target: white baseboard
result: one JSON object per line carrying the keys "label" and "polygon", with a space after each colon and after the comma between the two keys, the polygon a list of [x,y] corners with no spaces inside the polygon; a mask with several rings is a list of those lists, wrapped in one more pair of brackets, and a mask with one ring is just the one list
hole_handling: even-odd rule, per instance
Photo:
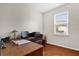
{"label": "white baseboard", "polygon": [[66,46],[61,45],[59,44],[47,42],[49,44],[58,46],[70,49],[74,50],[79,51],[79,49],[74,48]]}

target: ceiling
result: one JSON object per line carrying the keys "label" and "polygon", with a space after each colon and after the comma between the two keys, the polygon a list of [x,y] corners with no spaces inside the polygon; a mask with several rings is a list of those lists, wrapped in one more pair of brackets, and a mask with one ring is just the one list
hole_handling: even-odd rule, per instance
{"label": "ceiling", "polygon": [[15,4],[9,3],[11,4],[7,3],[4,3],[0,4],[0,6],[19,6],[23,5],[24,6],[29,6],[26,8],[30,8],[34,9],[39,12],[46,12],[61,5],[66,4],[64,3],[13,3]]}
{"label": "ceiling", "polygon": [[57,7],[64,4],[65,3],[29,3],[28,5],[33,8],[40,12],[45,12]]}

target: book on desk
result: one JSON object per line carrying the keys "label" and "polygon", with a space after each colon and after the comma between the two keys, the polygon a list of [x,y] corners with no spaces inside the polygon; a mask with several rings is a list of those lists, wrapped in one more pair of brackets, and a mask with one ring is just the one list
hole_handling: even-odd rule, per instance
{"label": "book on desk", "polygon": [[19,39],[21,40],[12,40],[13,43],[17,45],[20,45],[25,44],[30,42],[30,41],[23,39]]}

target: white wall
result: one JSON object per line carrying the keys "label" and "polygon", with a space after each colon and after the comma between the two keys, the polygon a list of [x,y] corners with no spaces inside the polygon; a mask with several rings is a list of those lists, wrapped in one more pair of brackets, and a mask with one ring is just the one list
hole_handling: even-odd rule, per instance
{"label": "white wall", "polygon": [[[27,20],[26,20],[27,18],[25,16],[25,20],[26,21],[25,23],[24,21],[24,26],[28,26],[24,29],[26,29],[32,32],[35,31],[43,32],[42,31],[42,14],[36,10],[34,9],[36,8],[29,8],[28,17],[28,23]],[[26,22],[27,22],[27,23],[26,25]]]}
{"label": "white wall", "polygon": [[[69,48],[74,49],[79,51],[79,45],[78,47],[79,43],[79,4],[77,3],[78,4],[71,3],[73,4],[69,4],[61,6],[51,10],[52,11],[49,11],[45,13],[44,14],[44,33],[47,35],[48,39],[47,38],[48,42],[48,43],[58,45]],[[68,10],[69,12],[69,36],[60,36],[54,35],[54,16],[57,12],[58,13],[65,11]]]}
{"label": "white wall", "polygon": [[0,35],[5,34],[3,33],[9,32],[13,30],[23,31],[24,30],[32,32],[33,31],[38,31],[42,32],[42,17],[41,13],[37,11],[33,8],[30,7],[26,4],[10,4],[4,3],[6,4],[0,4]]}

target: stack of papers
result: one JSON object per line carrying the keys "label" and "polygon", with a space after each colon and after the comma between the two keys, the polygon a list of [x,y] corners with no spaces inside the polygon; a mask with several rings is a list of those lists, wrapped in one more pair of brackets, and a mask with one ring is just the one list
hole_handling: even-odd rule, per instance
{"label": "stack of papers", "polygon": [[12,40],[13,42],[14,43],[18,45],[20,45],[25,44],[30,42],[30,41],[23,39],[19,40]]}

